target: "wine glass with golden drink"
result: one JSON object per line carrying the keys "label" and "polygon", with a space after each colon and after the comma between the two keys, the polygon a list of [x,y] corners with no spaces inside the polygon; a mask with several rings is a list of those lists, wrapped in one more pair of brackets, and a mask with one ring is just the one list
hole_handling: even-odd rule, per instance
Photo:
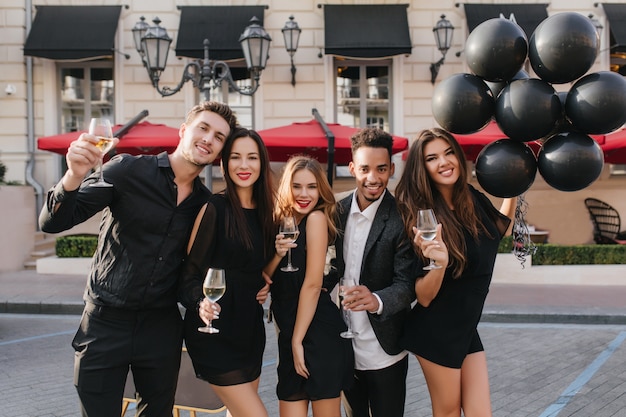
{"label": "wine glass with golden drink", "polygon": [[101,158],[99,162],[99,180],[90,184],[90,186],[97,187],[110,187],[114,186],[104,180],[102,166],[104,157],[111,149],[114,144],[111,124],[109,120],[104,118],[92,118],[89,127],[89,134],[90,134],[96,137],[97,141],[96,145],[101,152]]}

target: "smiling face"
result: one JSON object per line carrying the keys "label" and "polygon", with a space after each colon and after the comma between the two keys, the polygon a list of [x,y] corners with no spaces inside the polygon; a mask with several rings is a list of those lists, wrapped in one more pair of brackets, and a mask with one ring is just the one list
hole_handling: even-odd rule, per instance
{"label": "smiling face", "polygon": [[293,208],[294,212],[299,214],[299,217],[303,217],[314,209],[317,205],[320,197],[319,193],[318,184],[315,176],[309,169],[300,169],[293,174],[291,185],[291,192],[293,200]]}
{"label": "smiling face", "polygon": [[228,164],[228,175],[236,186],[240,188],[251,188],[259,178],[261,173],[261,162],[258,145],[251,137],[247,136],[235,139],[230,152]]}
{"label": "smiling face", "polygon": [[424,145],[424,162],[426,170],[436,187],[440,189],[452,187],[459,179],[460,175],[460,163],[451,145],[445,139],[437,138],[430,141]]}
{"label": "smiling face", "polygon": [[216,158],[218,157],[231,130],[227,121],[220,115],[211,111],[202,111],[196,115],[194,119],[187,123],[183,123],[179,131],[180,140],[179,149],[184,159],[197,166],[205,166],[213,163]]}
{"label": "smiling face", "polygon": [[356,178],[356,196],[359,207],[362,211],[382,196],[394,171],[394,166],[390,159],[388,149],[380,147],[362,146],[353,153],[353,159],[349,165],[350,173]]}

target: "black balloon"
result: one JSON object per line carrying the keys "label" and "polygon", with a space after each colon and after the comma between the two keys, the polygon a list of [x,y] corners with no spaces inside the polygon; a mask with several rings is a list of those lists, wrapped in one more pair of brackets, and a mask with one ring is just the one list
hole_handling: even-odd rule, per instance
{"label": "black balloon", "polygon": [[572,12],[554,14],[541,22],[530,37],[528,55],[531,65],[536,74],[543,80],[550,83],[565,83],[574,81],[585,74],[593,66],[599,50],[599,36],[595,27],[589,18],[578,13]]}
{"label": "black balloon", "polygon": [[533,183],[537,172],[537,162],[534,154],[529,146],[522,142],[509,139],[500,139],[485,146],[477,156],[475,168],[477,180],[483,189],[488,193],[497,197],[508,198],[520,195],[529,189]]}
{"label": "black balloon", "polygon": [[513,81],[503,89],[496,100],[495,111],[496,122],[500,128],[509,138],[521,141],[530,141],[542,138],[553,131],[562,114],[562,105],[553,87],[544,81],[537,79],[523,79]]}
{"label": "black balloon", "polygon": [[574,126],[581,131],[590,134],[604,134],[612,132],[626,123],[626,80],[619,74],[608,71],[603,71],[587,75],[579,80],[571,87],[566,99],[565,112],[567,117]]}
{"label": "black balloon", "polygon": [[511,82],[515,80],[522,79],[527,79],[531,77],[525,70],[521,69],[508,81],[498,81],[500,82],[484,81],[488,86],[492,92],[494,98],[497,98],[502,89]]}
{"label": "black balloon", "polygon": [[482,129],[487,125],[493,116],[495,101],[488,86],[477,76],[470,74],[455,74],[439,83],[435,88],[431,102],[433,115],[439,125],[450,132],[460,134],[466,134],[473,133]]}
{"label": "black balloon", "polygon": [[521,68],[527,56],[528,50],[528,42],[523,29],[515,23],[505,18],[494,18],[483,22],[470,33],[467,39],[464,50],[467,64],[474,74],[488,81],[506,81],[511,79]]}
{"label": "black balloon", "polygon": [[601,148],[598,143],[584,133],[576,132],[564,132],[553,136],[544,143],[538,154],[537,163],[540,174],[549,185],[560,191],[577,191],[585,188],[594,182],[601,174],[604,163],[604,156]]}

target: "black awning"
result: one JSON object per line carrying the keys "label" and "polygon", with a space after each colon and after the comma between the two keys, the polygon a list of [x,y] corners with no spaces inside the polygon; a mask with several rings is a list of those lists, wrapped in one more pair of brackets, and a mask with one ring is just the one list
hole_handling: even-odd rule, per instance
{"label": "black awning", "polygon": [[602,3],[604,9],[610,25],[611,41],[611,52],[626,52],[626,4]]}
{"label": "black awning", "polygon": [[115,35],[122,6],[36,6],[36,14],[26,41],[24,49],[24,55],[60,60],[82,60],[113,56]]}
{"label": "black awning", "polygon": [[542,21],[548,17],[547,8],[548,4],[469,4],[465,3],[464,8],[469,29],[469,33],[477,26],[483,22],[492,18],[498,18],[501,14],[508,19],[514,16],[516,22],[524,31],[529,39],[536,28]]}
{"label": "black awning", "polygon": [[239,38],[249,24],[252,17],[257,17],[263,26],[265,6],[179,6],[181,14],[176,46],[176,56],[203,59],[204,55],[203,43],[204,39],[209,39],[209,56],[211,60],[226,60],[243,59],[244,55],[239,42]]}
{"label": "black awning", "polygon": [[329,5],[324,6],[325,32],[325,53],[347,57],[362,58],[379,58],[403,54],[410,54],[412,47],[410,39],[406,4],[388,5]]}

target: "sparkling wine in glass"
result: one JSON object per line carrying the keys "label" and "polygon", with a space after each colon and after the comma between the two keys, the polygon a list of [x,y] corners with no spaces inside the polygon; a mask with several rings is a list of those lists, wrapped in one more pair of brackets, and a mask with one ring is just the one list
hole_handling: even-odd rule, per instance
{"label": "sparkling wine in glass", "polygon": [[347,325],[347,330],[339,334],[344,338],[354,338],[358,333],[353,331],[351,327],[351,312],[343,308],[343,300],[346,294],[345,290],[350,288],[356,286],[354,278],[341,277],[339,283],[339,289],[338,293],[340,300],[341,308],[345,321]]}
{"label": "sparkling wine in glass", "polygon": [[[293,243],[296,241],[299,235],[299,231],[296,219],[294,216],[285,216],[281,221],[279,232],[280,234],[284,235],[286,239],[290,239]],[[291,258],[291,247],[288,250],[288,261],[287,266],[281,268],[281,271],[288,272],[294,272],[299,270],[299,268],[292,265]]]}
{"label": "sparkling wine in glass", "polygon": [[[213,268],[209,268],[203,282],[203,292],[206,298],[214,303],[220,299],[225,292],[226,287],[225,280],[225,273],[223,269]],[[198,328],[198,331],[211,334],[218,333],[220,331],[212,326],[212,320],[209,320],[209,322],[206,326]]]}
{"label": "sparkling wine in glass", "polygon": [[89,127],[89,134],[94,135],[98,141],[95,145],[101,150],[101,158],[99,162],[99,177],[98,181],[90,184],[90,186],[99,187],[110,187],[114,186],[104,180],[102,167],[104,155],[110,151],[113,146],[113,139],[112,128],[109,120],[105,118],[92,118]]}
{"label": "sparkling wine in glass", "polygon": [[[427,209],[423,210],[419,210],[417,218],[417,228],[421,233],[422,239],[429,241],[433,240],[436,236],[437,220],[434,213],[433,209]],[[430,263],[423,268],[425,270],[430,270],[443,268],[439,265],[437,265],[433,259],[430,259]]]}

